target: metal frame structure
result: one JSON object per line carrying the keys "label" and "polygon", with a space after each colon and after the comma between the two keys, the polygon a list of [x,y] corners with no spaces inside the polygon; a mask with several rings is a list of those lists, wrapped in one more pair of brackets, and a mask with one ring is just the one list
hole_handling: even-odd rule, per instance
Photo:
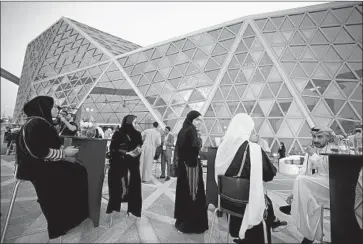
{"label": "metal frame structure", "polygon": [[[177,37],[146,47],[142,47],[67,18],[62,18],[29,43],[24,63],[14,116],[20,123],[23,117],[21,109],[25,101],[42,94],[53,96],[60,105],[81,108],[82,117],[94,116],[95,121],[104,124],[120,123],[124,115],[131,113],[137,115],[141,124],[156,121],[163,127],[170,125],[174,133],[178,132],[189,110],[199,110],[203,116],[202,137],[205,147],[215,145],[215,137],[222,137],[231,119],[236,113],[247,112],[255,120],[255,132],[268,141],[271,150],[275,152],[282,141],[289,151],[302,152],[304,147],[310,143],[310,126],[329,126],[337,133],[347,133],[362,122],[362,4],[358,2],[334,2],[318,5],[244,17]],[[82,108],[95,111],[92,115]]]}

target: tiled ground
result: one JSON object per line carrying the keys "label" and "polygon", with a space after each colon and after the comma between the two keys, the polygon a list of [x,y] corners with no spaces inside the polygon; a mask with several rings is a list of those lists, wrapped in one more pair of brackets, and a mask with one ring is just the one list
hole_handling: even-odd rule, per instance
{"label": "tiled ground", "polygon": [[[110,216],[105,214],[108,196],[107,177],[104,182],[100,226],[94,229],[92,222],[88,220],[62,238],[62,242],[71,243],[162,243],[170,242],[181,243],[201,243],[209,241],[209,231],[203,234],[182,234],[176,231],[173,225],[175,220],[173,219],[176,177],[167,182],[153,178],[151,182],[143,184],[143,216],[138,219],[132,216],[127,216],[125,212],[127,206],[123,203],[121,213],[113,215],[112,227],[110,224]],[[48,241],[45,219],[36,200],[35,190],[28,182],[21,184],[6,237],[6,243],[44,243]],[[285,205],[284,200],[292,188],[293,179],[279,174],[273,181],[267,185],[269,195],[273,202],[277,217],[288,222],[288,226],[280,232],[273,232],[273,243],[300,243],[302,239],[301,235],[293,225],[291,217],[283,214],[278,210],[279,206]],[[1,156],[1,229],[3,227],[13,188],[15,183],[12,175],[14,167],[14,156]],[[225,215],[221,218],[217,218],[213,232],[212,243],[225,243],[227,234],[226,229],[227,224]],[[213,208],[211,205],[208,213],[210,226],[212,221]],[[325,225],[327,236],[330,237],[328,220]],[[157,164],[155,175],[160,175],[160,164]],[[59,240],[52,240],[52,242],[59,242]]]}

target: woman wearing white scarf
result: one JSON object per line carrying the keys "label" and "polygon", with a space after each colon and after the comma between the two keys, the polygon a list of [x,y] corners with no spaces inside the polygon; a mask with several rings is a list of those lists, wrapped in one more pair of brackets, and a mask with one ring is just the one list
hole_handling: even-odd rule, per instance
{"label": "woman wearing white scarf", "polygon": [[[215,162],[216,180],[217,182],[217,174],[223,174],[229,176],[235,176],[240,168],[243,154],[248,144],[249,144],[249,148],[247,151],[245,165],[242,171],[241,178],[250,179],[249,202],[246,206],[241,226],[238,235],[240,239],[250,239],[248,236],[262,236],[259,240],[263,243],[263,233],[258,232],[262,230],[262,223],[264,212],[266,208],[264,193],[263,181],[271,181],[276,174],[276,170],[269,160],[268,157],[258,144],[250,142],[248,142],[254,127],[254,123],[251,117],[246,114],[237,114],[231,121],[226,133],[221,144],[218,149]],[[251,242],[257,244],[259,241],[251,239]],[[250,229],[254,229],[249,234]],[[232,230],[231,235],[233,236]]]}

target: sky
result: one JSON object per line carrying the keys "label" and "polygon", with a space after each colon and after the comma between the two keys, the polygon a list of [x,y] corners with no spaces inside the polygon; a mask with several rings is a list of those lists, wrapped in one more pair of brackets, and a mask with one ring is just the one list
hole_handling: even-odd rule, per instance
{"label": "sky", "polygon": [[[245,16],[319,4],[323,2],[1,2],[1,67],[20,78],[27,45],[40,34],[64,16],[145,47],[175,37]],[[12,116],[14,111],[18,86],[5,79],[1,78],[1,115]]]}

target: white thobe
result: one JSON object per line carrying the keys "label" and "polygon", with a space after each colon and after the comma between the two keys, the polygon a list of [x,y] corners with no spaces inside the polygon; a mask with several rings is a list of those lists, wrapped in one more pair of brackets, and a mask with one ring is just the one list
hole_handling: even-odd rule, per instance
{"label": "white thobe", "polygon": [[[310,240],[320,240],[322,236],[321,225],[321,205],[330,205],[329,186],[329,171],[328,156],[324,155],[319,155],[315,153],[311,156],[305,155],[305,159],[299,176],[295,179],[293,189],[293,199],[291,207],[291,214],[297,228],[302,235]],[[318,150],[318,153],[326,152],[330,152],[329,147],[328,146]],[[318,172],[312,176],[311,169],[316,169]]]}
{"label": "white thobe", "polygon": [[152,167],[154,156],[155,156],[156,148],[161,145],[161,135],[159,131],[155,129],[147,129],[141,133],[142,135],[143,143],[142,150],[143,148],[140,158],[140,170],[141,180],[144,181],[149,181],[151,180],[152,172]]}

